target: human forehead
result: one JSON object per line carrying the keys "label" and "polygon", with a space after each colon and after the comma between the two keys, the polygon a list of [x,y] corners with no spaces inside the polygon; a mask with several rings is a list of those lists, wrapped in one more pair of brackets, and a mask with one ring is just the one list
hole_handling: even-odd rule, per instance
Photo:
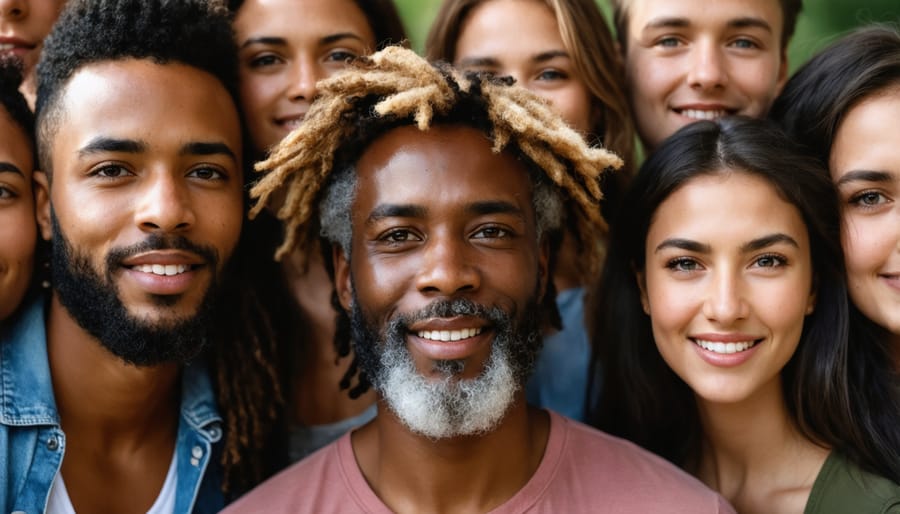
{"label": "human forehead", "polygon": [[781,36],[784,20],[784,13],[780,0],[717,0],[713,3],[702,0],[623,0],[621,4],[626,17],[629,34],[633,37],[637,37],[640,31],[655,23],[674,20],[694,26],[722,28],[733,26],[739,21],[756,19],[769,25],[773,35]]}
{"label": "human forehead", "polygon": [[[462,204],[500,198],[516,203],[521,209],[528,211],[533,194],[527,166],[509,151],[494,153],[492,143],[482,131],[465,126],[449,125],[432,127],[425,132],[409,126],[392,129],[374,140],[362,154],[356,165],[357,183],[357,196],[373,196],[374,204],[396,201],[421,201],[428,203],[428,198],[457,201]],[[454,186],[446,189],[435,188],[437,182]]]}
{"label": "human forehead", "polygon": [[321,44],[321,39],[339,35],[348,35],[355,36],[374,50],[375,38],[370,21],[356,3],[351,0],[247,0],[242,4],[235,17],[234,25],[239,39],[238,44],[244,46],[250,40],[275,36],[287,40],[303,41],[309,39]]}
{"label": "human forehead", "polygon": [[793,204],[786,200],[774,184],[760,175],[740,170],[728,169],[693,177],[672,192],[659,206],[653,216],[647,236],[647,252],[652,253],[662,239],[675,238],[696,239],[715,247],[727,246],[734,241],[740,246],[751,240],[777,232],[789,235],[802,247],[808,248],[807,229],[799,209]]}
{"label": "human forehead", "polygon": [[159,64],[147,59],[127,59],[89,63],[78,69],[63,86],[58,103],[60,123],[51,143],[53,150],[62,144],[68,147],[81,148],[90,140],[100,137],[146,141],[153,147],[170,144],[179,145],[195,141],[225,143],[240,163],[241,154],[241,128],[236,106],[233,99],[221,82],[211,74],[197,68],[179,63]]}
{"label": "human forehead", "polygon": [[[522,54],[530,58],[534,52],[559,51],[566,51],[554,12],[543,0],[489,0],[473,7],[464,18],[454,54],[457,61],[474,56],[469,53],[478,53],[473,57],[486,56],[498,56]],[[528,33],[529,37],[524,39],[518,36],[523,31]],[[510,28],[519,27],[519,31]]]}

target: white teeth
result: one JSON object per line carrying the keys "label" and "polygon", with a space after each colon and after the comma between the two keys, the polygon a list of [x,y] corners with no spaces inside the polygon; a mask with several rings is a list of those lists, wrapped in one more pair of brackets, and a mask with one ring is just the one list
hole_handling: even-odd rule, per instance
{"label": "white teeth", "polygon": [[417,332],[418,337],[431,340],[445,342],[456,341],[473,337],[481,333],[482,329],[480,328],[469,328],[460,330],[422,331]]}
{"label": "white teeth", "polygon": [[704,110],[687,109],[680,111],[683,116],[699,120],[714,120],[724,116],[728,113],[722,110]]}
{"label": "white teeth", "polygon": [[694,342],[706,350],[716,353],[725,354],[730,354],[742,352],[747,350],[755,345],[757,341],[751,341],[726,343],[701,340],[698,339]]}
{"label": "white teeth", "polygon": [[15,45],[8,43],[4,44],[0,44],[0,51],[6,51],[11,50],[15,48]]}
{"label": "white teeth", "polygon": [[303,121],[303,118],[301,117],[302,118],[292,119],[284,122],[284,125],[287,129],[292,131],[301,125]]}
{"label": "white teeth", "polygon": [[176,265],[146,264],[144,265],[139,265],[134,267],[135,270],[145,273],[150,273],[163,276],[170,276],[180,274],[185,272],[190,268],[186,265]]}

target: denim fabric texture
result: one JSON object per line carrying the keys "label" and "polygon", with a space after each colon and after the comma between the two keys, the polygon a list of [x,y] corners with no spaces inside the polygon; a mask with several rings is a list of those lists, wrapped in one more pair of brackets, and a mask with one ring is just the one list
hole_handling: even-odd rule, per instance
{"label": "denim fabric texture", "polygon": [[[44,299],[39,299],[20,311],[0,336],[0,512],[38,514],[44,512],[52,483],[62,464],[66,447],[66,436],[61,428],[53,391],[48,360],[44,316]],[[224,507],[219,459],[222,424],[209,378],[203,366],[189,365],[184,369],[182,381],[182,400],[176,446],[177,478],[175,513],[216,513]]]}

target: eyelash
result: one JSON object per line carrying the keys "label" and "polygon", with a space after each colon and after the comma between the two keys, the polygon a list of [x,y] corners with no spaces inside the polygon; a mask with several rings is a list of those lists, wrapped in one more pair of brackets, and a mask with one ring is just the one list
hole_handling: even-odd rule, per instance
{"label": "eyelash", "polygon": [[[848,202],[849,204],[868,209],[874,208],[886,202],[887,198],[883,193],[873,190],[868,190],[859,193],[851,197]],[[877,203],[865,203],[864,200],[867,197],[871,197],[873,196],[877,197]]]}
{"label": "eyelash", "polygon": [[770,259],[774,261],[774,265],[770,266],[761,266],[759,267],[772,268],[785,266],[788,262],[787,258],[782,255],[778,254],[766,254],[758,257],[754,260],[754,264],[759,264],[762,260],[766,259]]}
{"label": "eyelash", "polygon": [[19,195],[14,192],[13,190],[6,186],[0,185],[0,199],[13,199],[18,197]]}

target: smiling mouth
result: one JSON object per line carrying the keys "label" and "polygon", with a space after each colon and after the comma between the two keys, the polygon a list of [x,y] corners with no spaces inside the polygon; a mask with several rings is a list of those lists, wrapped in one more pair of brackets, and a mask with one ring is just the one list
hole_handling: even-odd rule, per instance
{"label": "smiling mouth", "polygon": [[171,276],[184,273],[193,269],[193,267],[189,265],[179,265],[144,264],[142,265],[136,265],[131,267],[131,269],[140,272],[163,276]]}
{"label": "smiling mouth", "polygon": [[468,329],[456,330],[446,330],[418,331],[417,336],[424,339],[442,342],[448,342],[471,338],[481,333],[483,328],[466,328]]}
{"label": "smiling mouth", "polygon": [[732,111],[723,109],[708,110],[694,109],[672,109],[678,114],[685,117],[697,120],[715,120],[733,113]]}
{"label": "smiling mouth", "polygon": [[697,339],[691,339],[692,342],[704,349],[719,354],[732,354],[747,351],[763,340],[761,339],[739,342],[727,342],[729,343],[709,341]]}

